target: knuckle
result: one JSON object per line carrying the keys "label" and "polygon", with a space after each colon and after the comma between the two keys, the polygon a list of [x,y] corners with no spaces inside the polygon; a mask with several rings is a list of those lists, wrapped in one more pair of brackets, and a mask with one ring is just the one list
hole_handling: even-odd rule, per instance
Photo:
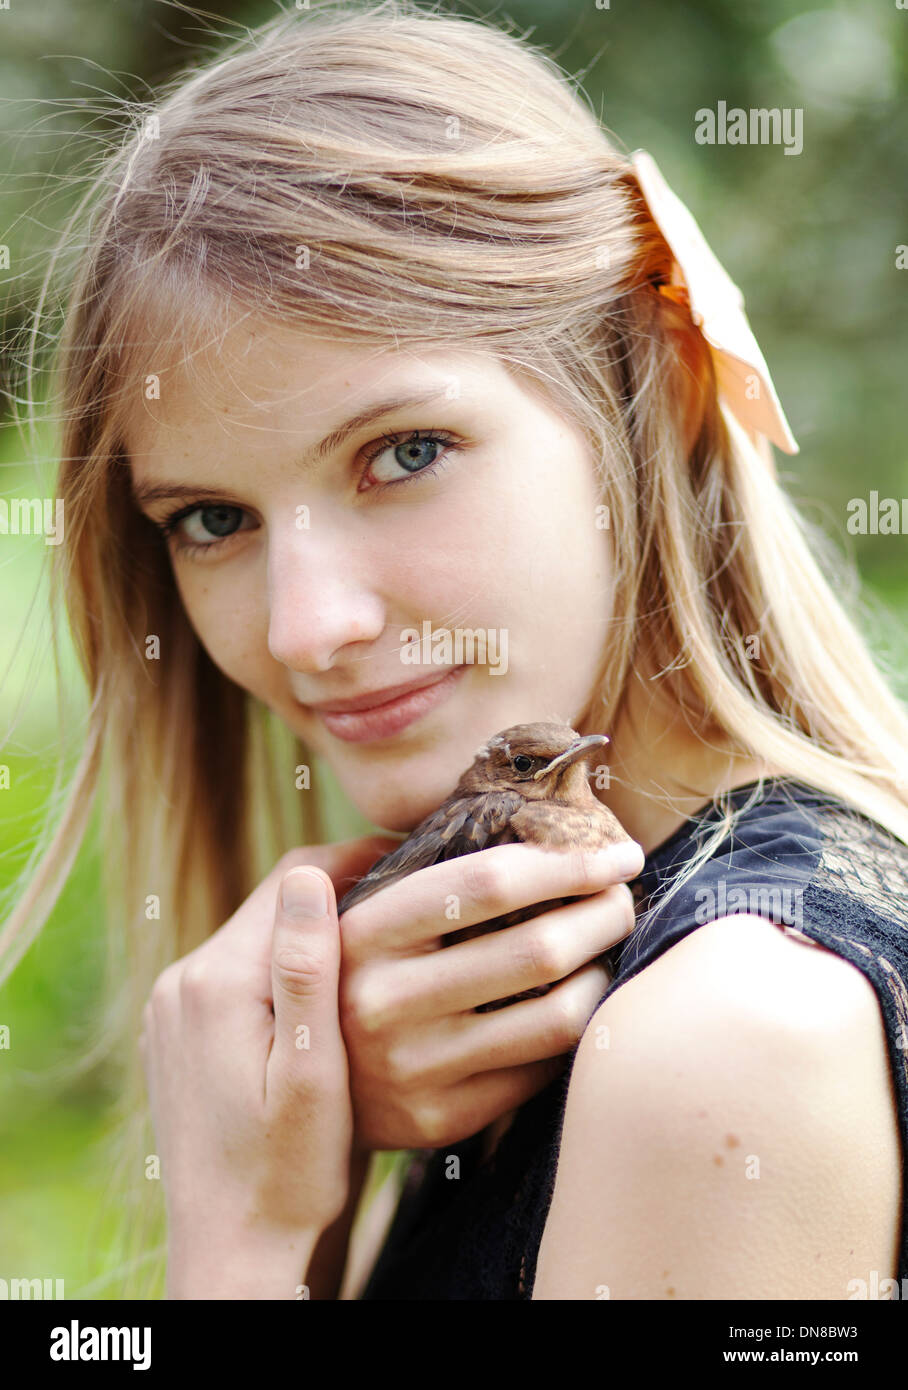
{"label": "knuckle", "polygon": [[465,884],[472,898],[497,912],[507,906],[509,899],[510,873],[503,860],[492,851],[480,852],[465,856],[462,860]]}
{"label": "knuckle", "polygon": [[624,935],[631,931],[636,922],[636,907],[633,894],[627,884],[621,883],[614,886],[608,890],[615,915],[619,924],[623,929]]}
{"label": "knuckle", "polygon": [[535,955],[538,968],[544,972],[547,979],[560,979],[570,972],[573,963],[569,953],[569,943],[564,928],[555,920],[541,921],[534,932],[536,938]]}
{"label": "knuckle", "polygon": [[326,953],[311,945],[304,947],[296,945],[277,947],[273,957],[273,966],[282,988],[289,994],[307,995],[324,980],[328,970],[329,962]]}
{"label": "knuckle", "polygon": [[385,1056],[383,1070],[385,1075],[392,1085],[399,1089],[406,1089],[414,1084],[415,1080],[421,1075],[421,1068],[417,1059],[410,1048],[403,1044],[399,1044],[388,1050]]}
{"label": "knuckle", "polygon": [[615,978],[603,959],[597,959],[589,964],[582,973],[580,977],[584,992],[584,997],[590,1002],[590,1013],[599,1004]]}
{"label": "knuckle", "polygon": [[361,987],[358,976],[354,977],[348,976],[342,973],[339,984],[339,1024],[344,1035],[352,1037],[357,1035],[360,1030],[361,996]]}
{"label": "knuckle", "polygon": [[199,957],[190,957],[185,963],[179,975],[178,988],[181,1001],[191,1004],[208,998],[217,991],[220,983],[217,973],[211,962]]}
{"label": "knuckle", "polygon": [[587,987],[565,989],[551,1000],[551,1012],[550,1026],[554,1039],[558,1043],[569,1046],[581,1038],[595,1004]]}
{"label": "knuckle", "polygon": [[519,938],[515,946],[516,962],[523,973],[535,983],[548,981],[560,977],[557,972],[562,968],[564,959],[564,950],[555,929],[547,925],[534,927]]}
{"label": "knuckle", "polygon": [[177,963],[172,963],[163,970],[155,980],[150,993],[149,1006],[152,1010],[158,1009],[173,996],[179,987],[180,969]]}
{"label": "knuckle", "polygon": [[449,1121],[444,1107],[430,1098],[422,1101],[414,1108],[413,1117],[415,1130],[423,1146],[430,1148],[440,1147],[447,1142],[450,1130]]}
{"label": "knuckle", "polygon": [[596,853],[588,849],[577,849],[570,854],[568,869],[571,891],[576,894],[590,893],[601,888],[601,881],[597,881],[596,868]]}
{"label": "knuckle", "polygon": [[394,1003],[387,990],[380,985],[374,974],[366,975],[361,973],[360,978],[346,986],[341,995],[341,1026],[345,1032],[348,1028],[368,1038],[378,1038],[386,1029],[395,1012]]}

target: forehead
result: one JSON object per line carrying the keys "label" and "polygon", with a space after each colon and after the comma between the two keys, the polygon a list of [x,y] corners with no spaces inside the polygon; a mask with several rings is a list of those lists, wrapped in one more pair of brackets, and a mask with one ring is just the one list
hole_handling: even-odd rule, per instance
{"label": "forehead", "polygon": [[189,439],[229,434],[241,438],[250,430],[309,427],[319,437],[368,405],[398,396],[418,395],[443,401],[485,402],[494,397],[504,408],[509,398],[523,399],[521,382],[491,351],[443,343],[409,347],[318,336],[252,318],[228,327],[196,328],[191,334],[184,331],[138,345],[128,397],[136,406],[123,412],[122,432],[129,454],[135,459]]}

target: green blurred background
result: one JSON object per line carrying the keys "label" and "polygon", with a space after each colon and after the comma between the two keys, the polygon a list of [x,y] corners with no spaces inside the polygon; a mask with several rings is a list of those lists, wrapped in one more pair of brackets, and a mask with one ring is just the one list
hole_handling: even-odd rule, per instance
{"label": "green blurred background", "polygon": [[[908,573],[906,536],[849,536],[844,528],[851,496],[908,496],[905,427],[907,270],[897,269],[897,248],[908,241],[908,157],[904,101],[908,16],[893,0],[814,6],[775,0],[750,5],[734,0],[616,0],[600,9],[593,0],[516,0],[496,12],[549,51],[580,83],[610,132],[628,149],[650,149],[745,295],[750,318],[802,451],[798,457],[777,456],[781,479],[807,516],[857,567],[863,587],[844,596],[861,606],[861,622],[900,694],[908,696]],[[22,343],[11,336],[33,312],[48,254],[80,189],[76,180],[118,126],[113,97],[141,100],[185,62],[217,46],[217,37],[274,17],[274,4],[210,0],[208,24],[164,0],[14,0],[0,16],[0,244],[10,247],[10,269],[1,271],[4,413],[0,427],[0,496],[53,496],[54,430],[43,424],[33,437],[12,423],[11,399],[22,392]],[[97,1011],[102,967],[97,859],[92,835],[44,932],[0,992],[0,1023],[10,1027],[11,1046],[0,1052],[0,1278],[64,1278],[67,1296],[108,1297],[106,1227],[97,1225],[97,1200],[108,1180],[105,1139],[112,1121],[112,1077],[103,1065],[56,1081],[52,1073],[84,1052]],[[41,538],[2,536],[0,568],[0,730],[12,730],[0,754],[11,784],[0,790],[0,888],[6,895],[32,850],[51,794],[59,740],[42,569],[49,553]],[[693,113],[721,100],[731,106],[804,108],[804,153],[791,157],[775,146],[697,146]],[[78,702],[79,678],[67,653],[63,669],[67,692]],[[337,813],[337,834],[358,832],[361,820]],[[75,726],[63,751],[70,766],[80,750]],[[441,6],[457,13],[480,14],[478,7]]]}

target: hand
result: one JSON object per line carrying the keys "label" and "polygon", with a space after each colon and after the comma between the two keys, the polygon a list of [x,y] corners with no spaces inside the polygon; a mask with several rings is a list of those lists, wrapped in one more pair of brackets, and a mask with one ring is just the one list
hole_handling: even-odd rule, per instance
{"label": "hand", "polygon": [[[596,957],[625,937],[634,925],[634,899],[624,880],[637,876],[645,860],[624,874],[615,871],[614,848],[599,852],[553,852],[526,845],[496,846],[418,871],[388,886],[349,909],[341,919],[343,957],[340,986],[340,1018],[347,1050],[358,1145],[382,1149],[438,1147],[467,1138],[531,1097],[560,1072],[611,979]],[[490,920],[507,911],[561,896],[593,895],[502,930],[440,950],[442,934]],[[546,995],[483,1014],[474,1013],[476,1006],[560,980]],[[449,922],[445,908],[456,901],[459,915]]]}
{"label": "hand", "polygon": [[318,1239],[347,1204],[353,1128],[346,1057],[338,1021],[339,935],[332,872],[340,883],[366,868],[388,843],[372,837],[322,849],[300,850],[284,857],[226,924],[199,947],[160,974],[143,1015],[144,1033],[139,1039],[166,1193],[170,1252],[168,1282],[170,1297],[293,1297]]}

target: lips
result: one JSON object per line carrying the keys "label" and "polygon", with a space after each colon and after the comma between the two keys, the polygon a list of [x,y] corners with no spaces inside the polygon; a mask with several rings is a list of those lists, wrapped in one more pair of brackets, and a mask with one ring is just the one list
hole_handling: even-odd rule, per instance
{"label": "lips", "polygon": [[392,701],[405,694],[409,694],[433,684],[444,678],[449,672],[437,672],[431,675],[412,681],[374,691],[358,697],[327,702],[310,704],[308,707],[320,714],[342,714],[358,712],[379,707]]}
{"label": "lips", "polygon": [[355,699],[308,707],[333,735],[346,742],[365,742],[391,737],[434,710],[448,698],[467,668],[463,665],[399,687],[390,687]]}

